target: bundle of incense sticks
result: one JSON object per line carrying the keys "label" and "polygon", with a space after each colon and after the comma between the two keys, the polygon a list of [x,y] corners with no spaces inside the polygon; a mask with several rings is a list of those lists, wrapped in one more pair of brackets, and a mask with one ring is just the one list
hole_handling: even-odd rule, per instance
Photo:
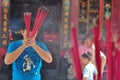
{"label": "bundle of incense sticks", "polygon": [[32,36],[36,36],[35,35],[38,31],[41,25],[45,19],[48,13],[48,9],[46,8],[40,8],[40,10],[39,8],[36,16],[36,19],[34,23],[34,26],[32,32]]}
{"label": "bundle of incense sticks", "polygon": [[30,28],[31,14],[31,13],[26,12],[24,15],[25,24],[26,28],[26,31],[29,37],[30,35],[31,37],[35,36],[35,35],[38,31],[43,22],[48,14],[49,10],[48,9],[44,7],[45,8],[40,8],[38,9],[34,23],[34,27],[33,28],[31,36],[30,34],[29,36]]}
{"label": "bundle of incense sticks", "polygon": [[31,16],[31,12],[24,12],[24,20],[26,29],[27,37],[29,37],[30,28]]}

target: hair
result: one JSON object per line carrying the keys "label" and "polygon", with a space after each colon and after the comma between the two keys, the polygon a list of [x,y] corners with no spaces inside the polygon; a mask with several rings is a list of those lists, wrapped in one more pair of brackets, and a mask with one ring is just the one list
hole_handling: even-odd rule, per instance
{"label": "hair", "polygon": [[[30,31],[32,31],[34,24],[34,19],[32,17],[30,24]],[[21,22],[22,29],[21,27],[22,30],[26,30],[25,23],[23,19]]]}
{"label": "hair", "polygon": [[90,33],[85,35],[85,39],[89,39],[92,40],[93,39],[93,35],[94,34]]}
{"label": "hair", "polygon": [[90,62],[92,60],[92,56],[90,52],[86,52],[88,53],[84,53],[83,52],[82,57],[88,59]]}
{"label": "hair", "polygon": [[85,43],[86,39],[87,40],[93,41],[93,36],[90,32],[90,34],[86,34],[83,39],[83,43]]}

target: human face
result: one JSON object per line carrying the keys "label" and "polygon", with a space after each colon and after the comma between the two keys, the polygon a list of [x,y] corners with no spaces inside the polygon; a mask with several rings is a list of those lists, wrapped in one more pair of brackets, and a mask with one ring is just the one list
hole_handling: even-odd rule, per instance
{"label": "human face", "polygon": [[29,35],[28,37],[27,34],[26,30],[25,29],[22,33],[24,40],[35,39],[37,34],[36,32],[35,36],[31,36],[32,35],[32,32],[29,32],[30,37]]}
{"label": "human face", "polygon": [[91,41],[93,40],[87,39],[85,41],[85,46],[89,48],[91,47],[93,42]]}
{"label": "human face", "polygon": [[80,61],[81,59],[81,64],[84,65],[86,65],[88,62],[89,61],[85,58],[81,57]]}

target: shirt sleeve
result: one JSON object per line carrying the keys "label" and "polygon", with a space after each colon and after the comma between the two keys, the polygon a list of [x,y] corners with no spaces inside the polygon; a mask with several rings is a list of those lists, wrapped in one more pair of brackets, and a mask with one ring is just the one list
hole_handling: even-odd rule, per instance
{"label": "shirt sleeve", "polygon": [[14,51],[15,49],[16,51],[16,47],[17,47],[15,43],[16,42],[11,42],[11,44],[10,42],[7,50],[7,54],[8,54]]}
{"label": "shirt sleeve", "polygon": [[40,43],[39,46],[47,52],[49,52],[49,51],[46,45],[44,45],[46,44],[42,42],[40,46]]}
{"label": "shirt sleeve", "polygon": [[94,74],[97,75],[98,73],[95,65],[94,67]]}

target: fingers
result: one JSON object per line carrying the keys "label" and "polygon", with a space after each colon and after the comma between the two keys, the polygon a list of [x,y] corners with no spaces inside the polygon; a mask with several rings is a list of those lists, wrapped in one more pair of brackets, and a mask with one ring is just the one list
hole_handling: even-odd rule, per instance
{"label": "fingers", "polygon": [[24,40],[23,45],[25,45],[26,47],[33,46],[31,45],[35,44],[35,40],[33,39],[26,39],[28,40]]}

